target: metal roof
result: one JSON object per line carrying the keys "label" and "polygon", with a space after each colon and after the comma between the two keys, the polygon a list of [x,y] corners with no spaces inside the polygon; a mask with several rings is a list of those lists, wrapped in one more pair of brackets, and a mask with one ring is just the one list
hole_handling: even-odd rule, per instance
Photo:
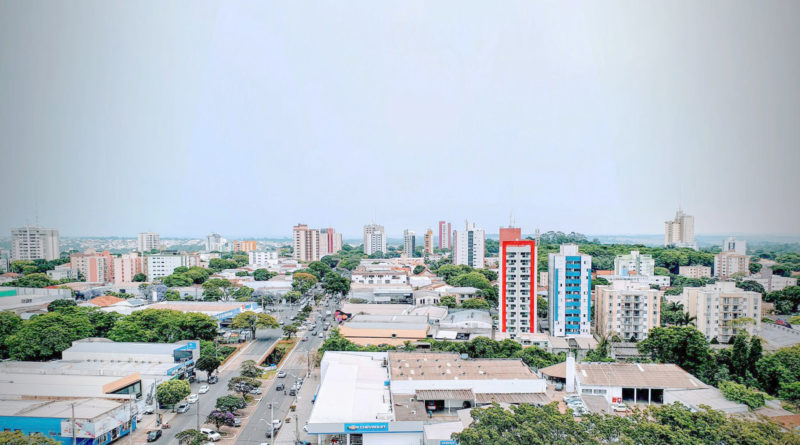
{"label": "metal roof", "polygon": [[476,396],[476,402],[479,404],[500,402],[515,404],[536,404],[543,405],[549,403],[550,399],[545,394],[539,393],[478,393]]}
{"label": "metal roof", "polygon": [[417,389],[414,396],[419,400],[474,400],[475,395],[471,389],[432,390],[421,390]]}

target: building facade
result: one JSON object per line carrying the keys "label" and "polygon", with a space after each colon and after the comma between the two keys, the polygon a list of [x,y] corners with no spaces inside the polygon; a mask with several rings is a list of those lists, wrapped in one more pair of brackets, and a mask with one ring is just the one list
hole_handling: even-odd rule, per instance
{"label": "building facade", "polygon": [[388,250],[386,249],[387,241],[385,231],[383,225],[372,224],[368,225],[365,225],[363,230],[364,246],[364,254],[369,255],[379,252],[385,253]]}
{"label": "building facade", "polygon": [[710,341],[715,338],[721,343],[726,343],[742,329],[753,335],[761,328],[761,294],[757,292],[746,291],[737,287],[735,282],[726,281],[707,285],[703,287],[684,287],[682,295],[666,297],[670,301],[681,303],[690,316],[695,317],[695,325],[706,337]]}
{"label": "building facade", "polygon": [[498,285],[499,289],[499,319],[501,332],[506,332],[513,336],[519,333],[535,333],[537,328],[536,322],[537,252],[535,240],[522,240],[521,228],[500,228],[500,241]]}
{"label": "building facade", "polygon": [[319,235],[320,243],[320,257],[328,255],[333,255],[342,250],[343,242],[341,233],[337,233],[334,228],[322,228]]}
{"label": "building facade", "polygon": [[680,209],[677,212],[674,220],[665,222],[665,246],[684,247],[694,248],[696,251],[697,247],[694,238],[694,217],[686,214]]}
{"label": "building facade", "polygon": [[149,252],[153,250],[160,250],[160,236],[158,233],[148,232],[138,233],[137,251],[142,252]]}
{"label": "building facade", "polygon": [[426,231],[424,239],[424,253],[430,255],[434,254],[433,236],[433,232],[430,228]]}
{"label": "building facade", "polygon": [[451,223],[444,221],[439,221],[438,226],[438,243],[439,249],[451,249],[452,247],[451,238],[452,234]]}
{"label": "building facade", "polygon": [[615,275],[621,275],[623,276],[636,274],[639,275],[650,276],[654,275],[655,261],[651,255],[647,254],[642,254],[638,251],[631,251],[631,253],[627,255],[617,255],[614,261],[615,271]]}
{"label": "building facade", "polygon": [[722,247],[722,252],[733,252],[744,255],[746,254],[746,241],[742,240],[738,240],[734,237],[729,237],[723,242]]}
{"label": "building facade", "polygon": [[186,267],[199,266],[200,262],[199,255],[195,254],[181,253],[165,253],[146,256],[147,278],[150,282],[155,279],[171,275],[175,268],[183,266]]}
{"label": "building facade", "polygon": [[458,265],[467,265],[474,268],[484,268],[485,264],[485,230],[476,227],[474,223],[466,223],[464,231],[454,231],[452,242],[452,256],[453,264]]}
{"label": "building facade", "polygon": [[679,266],[679,275],[690,278],[710,278],[712,275],[712,269],[708,266],[695,265],[693,266]]}
{"label": "building facade", "polygon": [[550,335],[558,337],[583,336],[591,335],[590,329],[591,299],[591,256],[579,253],[577,245],[573,244],[560,245],[560,252],[548,254],[548,272],[549,278],[548,295]]}
{"label": "building facade", "polygon": [[133,282],[133,278],[140,273],[146,274],[147,270],[145,258],[136,252],[124,254],[112,259],[112,275],[114,284],[117,285]]}
{"label": "building facade", "polygon": [[238,240],[233,242],[233,252],[241,252],[248,253],[252,251],[257,251],[257,242],[254,240],[246,240],[238,241]]}
{"label": "building facade", "polygon": [[93,249],[89,249],[82,253],[74,253],[70,255],[70,261],[71,267],[78,270],[87,283],[105,283],[113,281],[113,259],[109,251],[97,252]]}
{"label": "building facade", "polygon": [[320,232],[315,229],[310,229],[306,224],[299,224],[293,227],[293,259],[303,262],[319,261],[320,257]]}
{"label": "building facade", "polygon": [[403,253],[405,256],[410,258],[414,256],[415,246],[416,248],[416,243],[415,232],[405,229],[403,235]]}
{"label": "building facade", "polygon": [[639,341],[646,338],[650,329],[660,326],[661,298],[665,292],[651,289],[649,285],[627,281],[614,281],[609,285],[595,287],[595,314],[594,318],[595,326],[595,332],[602,337],[617,335],[624,341]]}
{"label": "building facade", "polygon": [[220,235],[216,233],[212,233],[206,237],[205,248],[206,252],[222,252],[227,241],[227,240]]}
{"label": "building facade", "polygon": [[60,258],[59,235],[58,230],[31,226],[27,226],[11,230],[11,261],[44,259],[49,261]]}
{"label": "building facade", "polygon": [[736,274],[742,274],[746,277],[750,273],[749,268],[750,260],[749,256],[732,251],[727,251],[725,252],[720,252],[714,256],[714,265],[713,276],[721,278],[728,278]]}

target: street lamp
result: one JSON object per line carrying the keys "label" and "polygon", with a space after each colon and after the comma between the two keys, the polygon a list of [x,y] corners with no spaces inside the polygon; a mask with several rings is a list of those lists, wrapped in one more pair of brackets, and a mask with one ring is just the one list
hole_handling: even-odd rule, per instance
{"label": "street lamp", "polygon": [[[274,443],[274,418],[273,405],[271,402],[269,405],[271,417],[271,420],[268,426],[270,434],[270,439],[271,443]],[[258,419],[261,421],[268,422],[264,419]]]}

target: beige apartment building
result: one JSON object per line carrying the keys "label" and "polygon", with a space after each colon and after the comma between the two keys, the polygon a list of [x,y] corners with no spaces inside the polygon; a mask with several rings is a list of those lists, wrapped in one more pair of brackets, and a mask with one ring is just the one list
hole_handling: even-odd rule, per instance
{"label": "beige apartment building", "polygon": [[319,231],[315,229],[310,229],[306,224],[299,224],[293,227],[293,258],[298,261],[307,262],[318,261],[320,258],[320,235]]}
{"label": "beige apartment building", "polygon": [[749,273],[749,256],[733,251],[726,251],[715,255],[714,260],[714,269],[713,273],[715,277],[726,278],[738,273],[748,277]]}
{"label": "beige apartment building", "polygon": [[690,316],[695,317],[695,325],[706,337],[709,341],[715,338],[721,343],[726,343],[742,329],[752,335],[760,329],[761,323],[761,294],[757,292],[745,291],[735,286],[735,282],[718,282],[702,287],[684,287],[682,295],[666,297],[670,301],[681,303]]}
{"label": "beige apartment building", "polygon": [[601,336],[612,336],[616,334],[624,341],[632,340],[637,341],[645,339],[651,329],[660,326],[661,301],[664,291],[652,289],[647,284],[629,281],[615,280],[609,285],[595,286],[595,307],[594,320],[596,333]]}
{"label": "beige apartment building", "polygon": [[433,233],[432,229],[428,228],[426,232],[424,238],[424,253],[432,255],[434,253],[433,240]]}
{"label": "beige apartment building", "polygon": [[712,269],[708,266],[695,265],[693,266],[679,266],[679,275],[684,277],[697,279],[702,278],[710,278],[712,275]]}

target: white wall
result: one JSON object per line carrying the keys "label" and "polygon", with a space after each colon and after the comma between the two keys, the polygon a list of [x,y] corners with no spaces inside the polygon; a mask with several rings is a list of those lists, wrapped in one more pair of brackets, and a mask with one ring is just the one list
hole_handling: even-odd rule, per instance
{"label": "white wall", "polygon": [[363,434],[363,445],[418,445],[422,443],[423,437],[422,431],[418,433],[399,433],[377,434],[367,433],[369,434]]}

